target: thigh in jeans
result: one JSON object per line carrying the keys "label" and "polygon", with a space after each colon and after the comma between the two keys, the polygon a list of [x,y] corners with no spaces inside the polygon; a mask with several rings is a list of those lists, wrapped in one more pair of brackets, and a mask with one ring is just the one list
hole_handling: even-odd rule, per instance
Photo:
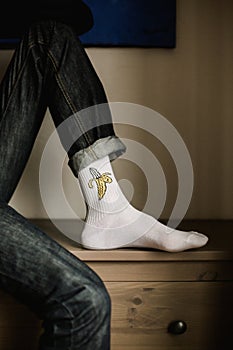
{"label": "thigh in jeans", "polygon": [[0,203],[0,286],[21,301],[29,306],[44,322],[44,333],[41,338],[41,349],[102,349],[109,349],[110,327],[110,299],[102,281],[89,267],[62,247],[6,204]]}

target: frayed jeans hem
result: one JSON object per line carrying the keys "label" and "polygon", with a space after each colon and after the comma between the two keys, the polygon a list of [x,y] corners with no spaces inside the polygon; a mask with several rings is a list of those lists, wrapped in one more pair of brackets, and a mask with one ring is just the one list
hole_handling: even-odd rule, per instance
{"label": "frayed jeans hem", "polygon": [[126,151],[126,147],[122,141],[116,136],[107,136],[109,137],[102,138],[94,142],[94,144],[86,148],[81,150],[74,154],[70,159],[68,163],[74,175],[78,178],[78,173],[83,169],[88,166],[92,163],[97,160],[106,157],[104,156],[109,156],[110,161],[112,161],[120,156]]}

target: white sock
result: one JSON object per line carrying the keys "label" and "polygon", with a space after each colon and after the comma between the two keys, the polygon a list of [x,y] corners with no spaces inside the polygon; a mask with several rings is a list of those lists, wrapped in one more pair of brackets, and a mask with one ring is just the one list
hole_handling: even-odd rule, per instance
{"label": "white sock", "polygon": [[208,239],[205,235],[195,232],[185,232],[167,227],[151,216],[137,210],[128,202],[116,180],[108,156],[94,162],[89,166],[83,169],[79,173],[79,179],[81,188],[88,207],[85,226],[81,236],[82,244],[85,248],[98,250],[113,249],[123,247],[152,248],[172,252],[177,252],[199,247],[203,246],[207,243]]}

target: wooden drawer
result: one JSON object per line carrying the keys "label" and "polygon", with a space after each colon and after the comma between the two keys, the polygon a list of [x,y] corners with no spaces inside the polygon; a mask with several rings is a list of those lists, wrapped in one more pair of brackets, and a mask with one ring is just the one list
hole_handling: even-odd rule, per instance
{"label": "wooden drawer", "polygon": [[[220,350],[229,348],[229,334],[231,334],[233,327],[233,319],[232,312],[233,300],[232,296],[233,282],[226,283],[218,282],[146,282],[107,282],[106,285],[110,293],[112,300],[112,350],[128,349],[147,350],[168,350],[172,349],[187,350]],[[185,322],[187,326],[187,330],[182,334],[176,335],[168,333],[168,325],[175,320],[181,320]]]}

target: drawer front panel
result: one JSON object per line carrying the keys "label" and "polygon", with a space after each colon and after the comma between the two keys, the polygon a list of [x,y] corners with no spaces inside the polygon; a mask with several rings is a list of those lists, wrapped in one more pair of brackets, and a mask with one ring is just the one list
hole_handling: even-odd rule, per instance
{"label": "drawer front panel", "polygon": [[[158,350],[168,350],[172,349],[187,350],[218,350],[229,348],[229,342],[232,342],[231,337],[231,333],[233,328],[232,309],[233,304],[232,299],[233,283],[209,282],[182,282],[160,283],[156,282],[152,283],[134,282],[108,282],[106,284],[112,299],[112,338],[113,350],[124,349],[147,350],[151,349]],[[168,333],[168,326],[171,322],[178,320],[182,320],[187,326],[186,331],[182,334],[174,334]],[[228,343],[227,347],[223,346]]]}

